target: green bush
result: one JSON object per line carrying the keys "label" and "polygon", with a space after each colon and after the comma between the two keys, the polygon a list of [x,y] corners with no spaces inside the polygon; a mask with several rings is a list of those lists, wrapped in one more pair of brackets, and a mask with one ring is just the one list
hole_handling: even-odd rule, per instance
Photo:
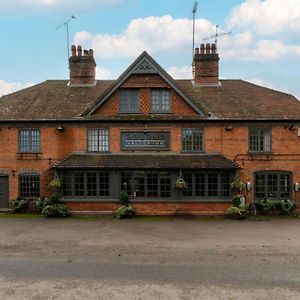
{"label": "green bush", "polygon": [[296,204],[293,202],[287,199],[286,200],[282,200],[280,203],[282,213],[286,215],[292,215],[294,210],[296,209]]}
{"label": "green bush", "polygon": [[247,215],[247,212],[245,208],[238,207],[234,206],[232,206],[227,209],[226,214],[229,218],[234,219],[245,219]]}
{"label": "green bush", "polygon": [[129,204],[129,197],[127,193],[128,192],[122,191],[119,194],[119,201],[122,206],[128,206]]}
{"label": "green bush", "polygon": [[51,204],[56,204],[58,203],[60,199],[60,195],[56,193],[54,194],[52,194],[48,199],[48,203]]}
{"label": "green bush", "polygon": [[29,205],[29,201],[27,199],[23,199],[18,197],[18,198],[12,201],[10,201],[10,207],[13,213],[20,213],[26,211]]}
{"label": "green bush", "polygon": [[48,199],[46,198],[36,198],[32,200],[33,207],[34,211],[41,213],[42,213],[42,212],[45,207],[45,206],[49,205]]}
{"label": "green bush", "polygon": [[116,212],[116,217],[117,219],[130,218],[134,216],[135,211],[133,206],[131,205],[123,205],[119,207]]}
{"label": "green bush", "polygon": [[66,217],[70,214],[68,209],[65,205],[55,203],[57,204],[53,204],[45,206],[43,210],[42,209],[42,214],[44,214],[48,217]]}
{"label": "green bush", "polygon": [[268,199],[261,199],[263,200],[259,200],[256,204],[257,209],[262,212],[265,213],[267,213],[276,208],[276,204],[275,202]]}
{"label": "green bush", "polygon": [[241,203],[240,197],[236,196],[232,199],[232,206],[234,207],[238,207],[242,204]]}

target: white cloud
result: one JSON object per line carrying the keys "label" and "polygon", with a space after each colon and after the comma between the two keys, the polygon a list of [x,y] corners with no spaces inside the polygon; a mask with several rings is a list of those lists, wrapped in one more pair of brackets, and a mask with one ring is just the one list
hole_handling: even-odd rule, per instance
{"label": "white cloud", "polygon": [[[125,31],[119,34],[110,35],[108,34],[98,34],[94,35],[85,31],[78,32],[75,34],[74,41],[77,44],[81,44],[86,48],[93,48],[96,56],[104,58],[123,57],[135,57],[144,50],[148,50],[151,54],[164,51],[173,51],[177,53],[184,51],[190,51],[192,28],[192,21],[188,19],[175,19],[168,15],[160,17],[152,17],[134,19],[131,21]],[[202,19],[196,20],[197,36],[198,41],[202,37],[209,35],[214,29],[214,25],[209,21]],[[201,36],[197,33],[201,31]]]}
{"label": "white cloud", "polygon": [[16,7],[18,11],[22,10],[22,12],[26,11],[30,12],[38,10],[45,10],[62,11],[60,10],[77,11],[79,7],[81,11],[88,10],[101,7],[112,7],[126,4],[127,5],[136,0],[91,0],[87,1],[81,0],[22,0],[24,1],[16,0],[12,0],[8,1],[4,0],[0,0],[1,11],[2,13],[6,11],[16,12]]}
{"label": "white cloud", "polygon": [[229,16],[227,24],[231,28],[249,29],[250,27],[256,33],[260,35],[272,35],[282,33],[298,33],[300,26],[300,0],[247,0],[234,8]]}
{"label": "white cloud", "polygon": [[171,67],[166,71],[175,79],[191,79],[192,77],[192,67],[190,66],[185,66],[181,67]]}
{"label": "white cloud", "polygon": [[9,94],[11,93],[22,89],[33,85],[33,83],[24,83],[12,82],[8,82],[4,80],[0,80],[0,96],[4,95]]}
{"label": "white cloud", "polygon": [[108,79],[112,79],[113,77],[112,71],[110,69],[97,67],[96,70],[96,78],[99,79],[104,80]]}

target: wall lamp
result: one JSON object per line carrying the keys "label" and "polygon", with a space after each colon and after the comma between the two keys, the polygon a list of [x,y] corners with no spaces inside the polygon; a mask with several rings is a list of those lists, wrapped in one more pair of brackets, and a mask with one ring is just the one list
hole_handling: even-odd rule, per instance
{"label": "wall lamp", "polygon": [[55,128],[59,131],[63,131],[64,129],[65,128],[61,125],[59,125]]}
{"label": "wall lamp", "polygon": [[16,171],[14,170],[10,171],[12,172],[12,176],[15,177]]}
{"label": "wall lamp", "polygon": [[225,129],[225,130],[229,131],[233,129],[234,127],[234,126],[230,124],[226,124]]}

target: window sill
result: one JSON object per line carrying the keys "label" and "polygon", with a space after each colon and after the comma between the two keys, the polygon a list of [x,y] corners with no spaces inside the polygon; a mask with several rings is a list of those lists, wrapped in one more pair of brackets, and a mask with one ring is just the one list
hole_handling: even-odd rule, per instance
{"label": "window sill", "polygon": [[18,151],[17,154],[42,154],[42,152],[40,151],[35,152],[33,151]]}
{"label": "window sill", "polygon": [[273,155],[273,152],[268,151],[264,152],[265,151],[259,152],[253,152],[249,151],[248,154],[251,155]]}
{"label": "window sill", "polygon": [[138,115],[142,114],[142,112],[138,111],[140,112],[119,112],[116,114],[124,115],[128,114],[133,115],[137,114]]}

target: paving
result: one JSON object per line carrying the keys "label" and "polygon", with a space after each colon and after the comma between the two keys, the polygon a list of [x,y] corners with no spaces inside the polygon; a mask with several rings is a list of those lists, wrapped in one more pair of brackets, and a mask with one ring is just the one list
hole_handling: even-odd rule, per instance
{"label": "paving", "polygon": [[117,220],[109,218],[80,218],[58,219],[36,218],[5,218],[0,216],[0,299],[173,299],[300,299],[300,219],[250,220],[239,221],[195,218],[146,218],[127,220]]}

